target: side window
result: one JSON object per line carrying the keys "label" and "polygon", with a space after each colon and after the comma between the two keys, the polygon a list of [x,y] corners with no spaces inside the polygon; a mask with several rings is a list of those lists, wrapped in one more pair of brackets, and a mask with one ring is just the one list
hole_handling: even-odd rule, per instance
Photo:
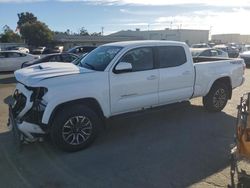
{"label": "side window", "polygon": [[158,57],[160,68],[174,67],[179,66],[185,63],[186,63],[187,59],[186,58],[186,54],[183,47],[179,46],[161,46],[163,47],[158,47]]}
{"label": "side window", "polygon": [[48,61],[51,62],[61,62],[61,59],[59,55],[54,55],[56,56],[51,56]]}
{"label": "side window", "polygon": [[142,47],[144,48],[140,48],[134,49],[128,52],[121,58],[119,62],[123,62],[130,63],[132,66],[132,72],[148,70],[153,69],[154,65],[153,64],[153,52],[152,48],[146,47]]}
{"label": "side window", "polygon": [[211,50],[211,56],[218,56],[218,54],[216,50]]}
{"label": "side window", "polygon": [[218,54],[218,55],[222,55],[222,51],[218,50],[216,50]]}
{"label": "side window", "polygon": [[16,52],[8,52],[8,58],[14,58],[21,57],[21,54]]}
{"label": "side window", "polygon": [[204,50],[206,51],[201,52],[199,56],[204,56],[208,57],[211,56],[210,51],[208,50]]}

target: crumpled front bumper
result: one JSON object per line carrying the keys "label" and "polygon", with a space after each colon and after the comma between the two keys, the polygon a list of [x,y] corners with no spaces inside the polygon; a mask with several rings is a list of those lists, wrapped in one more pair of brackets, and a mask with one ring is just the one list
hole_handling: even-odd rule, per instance
{"label": "crumpled front bumper", "polygon": [[9,118],[8,125],[10,129],[11,130],[12,130],[14,134],[15,140],[20,142],[23,141],[33,142],[41,138],[41,135],[45,134],[45,132],[41,127],[40,125],[34,122],[29,122],[28,120],[33,118],[29,116],[33,116],[36,114],[32,113],[31,114],[34,103],[31,99],[31,94],[32,96],[33,91],[28,89],[23,85],[19,83],[18,83],[16,87],[16,89],[13,95],[8,97],[5,99],[5,103],[9,106]]}

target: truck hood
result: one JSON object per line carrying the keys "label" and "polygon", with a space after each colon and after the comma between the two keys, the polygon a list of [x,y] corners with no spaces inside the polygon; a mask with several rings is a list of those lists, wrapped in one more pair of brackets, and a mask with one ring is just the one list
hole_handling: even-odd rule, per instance
{"label": "truck hood", "polygon": [[43,63],[31,66],[26,68],[20,69],[14,72],[15,77],[17,81],[23,83],[24,85],[31,86],[42,80],[50,78],[68,75],[77,74],[82,73],[93,72],[93,70],[82,68],[71,63],[47,62],[49,63]]}

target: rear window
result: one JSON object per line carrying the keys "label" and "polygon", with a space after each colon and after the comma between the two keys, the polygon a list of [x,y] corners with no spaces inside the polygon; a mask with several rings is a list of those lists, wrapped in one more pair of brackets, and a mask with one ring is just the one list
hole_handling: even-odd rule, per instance
{"label": "rear window", "polygon": [[179,46],[166,46],[162,47],[158,47],[158,56],[159,60],[160,68],[174,67],[179,66],[185,63],[186,63],[186,55],[183,47]]}

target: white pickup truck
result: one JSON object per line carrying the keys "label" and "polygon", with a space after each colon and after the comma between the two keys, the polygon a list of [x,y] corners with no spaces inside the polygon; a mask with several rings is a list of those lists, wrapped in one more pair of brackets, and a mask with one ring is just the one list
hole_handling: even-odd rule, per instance
{"label": "white pickup truck", "polygon": [[50,134],[52,139],[57,146],[66,151],[76,151],[84,148],[91,144],[97,133],[98,128],[106,118],[116,115],[189,100],[195,97],[203,97],[203,104],[207,110],[217,112],[222,110],[232,95],[232,90],[244,82],[244,73],[245,65],[243,59],[194,58],[194,63],[189,49],[186,43],[166,41],[130,41],[106,44],[99,47],[82,59],[77,65],[68,63],[44,63],[25,68],[15,72],[15,76],[18,82],[16,88],[15,93],[6,100],[10,108],[10,127],[17,131],[18,139],[29,141],[33,141],[43,134]]}

